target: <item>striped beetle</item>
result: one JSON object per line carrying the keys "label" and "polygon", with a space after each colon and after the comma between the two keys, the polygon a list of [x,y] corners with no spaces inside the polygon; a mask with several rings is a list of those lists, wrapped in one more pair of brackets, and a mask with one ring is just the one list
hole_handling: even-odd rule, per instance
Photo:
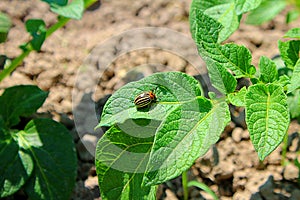
{"label": "striped beetle", "polygon": [[156,97],[154,93],[152,92],[154,91],[147,91],[149,92],[144,92],[139,95],[135,98],[134,103],[137,108],[143,108],[149,106],[151,103],[156,102]]}

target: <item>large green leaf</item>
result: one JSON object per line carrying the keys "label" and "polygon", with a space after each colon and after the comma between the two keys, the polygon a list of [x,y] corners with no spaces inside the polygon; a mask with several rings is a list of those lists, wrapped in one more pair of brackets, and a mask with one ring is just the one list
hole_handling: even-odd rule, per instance
{"label": "large green leaf", "polygon": [[230,120],[230,115],[227,103],[223,102],[212,102],[202,97],[200,97],[184,104],[172,111],[159,127],[156,134],[149,161],[146,174],[144,181],[146,185],[155,185],[166,181],[178,176],[189,168],[199,156],[203,155],[209,148],[213,144],[217,142],[221,133],[226,125]]}
{"label": "large green leaf", "polygon": [[[199,83],[192,77],[180,72],[170,72],[166,73],[157,73],[135,82],[132,82],[124,86],[117,91],[110,97],[105,105],[102,113],[101,120],[98,126],[110,126],[118,123],[122,123],[129,119],[138,119],[142,118],[147,119],[163,120],[171,110],[177,107],[183,102],[187,101],[201,95],[201,91]],[[152,91],[156,94],[157,102],[152,104],[149,108],[141,109],[137,109],[134,103],[135,97],[145,91]]]}
{"label": "large green leaf", "polygon": [[[116,199],[133,200],[138,199],[151,200],[155,200],[156,192],[156,186],[142,186],[143,175],[144,175],[149,157],[153,141],[153,136],[159,123],[148,128],[140,126],[138,122],[136,125],[124,123],[123,126],[128,128],[123,130],[113,125],[98,142],[96,152],[96,157],[95,162],[102,199],[105,200]],[[140,136],[142,132],[144,137]]]}
{"label": "large green leaf", "polygon": [[[222,30],[220,30],[218,41],[219,43],[223,41],[229,37],[238,27],[239,25],[240,17],[236,14],[235,9],[235,4],[233,0],[222,0],[224,1],[216,0],[209,0],[205,1],[199,0],[193,0],[191,6],[191,10],[193,9],[197,9],[211,17],[217,21],[222,24]],[[191,12],[190,15],[191,15],[195,14]],[[193,18],[195,17],[193,16],[189,16]]]}
{"label": "large green leaf", "polygon": [[[205,0],[207,1],[199,0],[193,0],[191,6],[191,10],[197,9],[202,12],[211,17],[217,21],[222,24],[222,28],[219,33],[218,42],[219,43],[227,39],[234,31],[238,29],[240,23],[241,15],[242,14],[256,8],[260,5],[262,0]],[[189,16],[194,19],[193,12],[192,11]],[[192,31],[192,35],[194,34]]]}
{"label": "large green leaf", "polygon": [[12,87],[6,89],[0,98],[0,116],[2,116],[4,122],[7,127],[13,126],[19,123],[20,119],[20,116],[28,116],[34,113],[43,103],[48,95],[48,92],[40,90],[37,86],[29,85],[20,85]]}
{"label": "large green leaf", "polygon": [[198,47],[199,53],[204,60],[210,59],[220,64],[227,69],[232,71],[237,77],[250,76],[255,73],[255,67],[251,65],[251,61],[252,57],[249,50],[243,46],[239,46],[235,44],[229,44],[221,45],[217,43],[218,38],[218,34],[220,30],[221,26],[220,24],[211,18],[201,12],[200,10],[195,9],[190,12],[194,13],[192,16],[196,18],[190,18],[191,32],[195,34],[192,35]]}
{"label": "large green leaf", "polygon": [[[128,195],[139,189],[132,188],[129,181],[135,181],[139,184],[140,176],[134,175],[140,173],[147,174],[143,181],[146,186],[144,192],[148,194],[153,190],[147,186],[157,184],[175,177],[191,166],[196,158],[204,154],[218,139],[225,126],[230,121],[230,116],[228,106],[225,102],[216,100],[212,101],[208,100],[201,96],[200,86],[195,79],[185,74],[178,72],[166,72],[164,73],[158,73],[140,80],[136,82],[130,83],[119,89],[107,102],[104,108],[100,125],[110,125],[114,126],[99,140],[97,147],[96,162],[100,186],[104,192],[105,199],[119,199],[120,194],[125,195],[124,199],[129,198]],[[157,102],[151,105],[150,108],[140,109],[136,108],[133,101],[135,96],[143,91],[148,91],[154,90],[157,98]],[[114,183],[107,185],[107,180],[115,180]],[[152,146],[154,132],[156,137]],[[150,152],[151,150],[151,155],[148,163]],[[133,179],[138,176],[138,180]],[[117,124],[118,128],[114,128]],[[130,149],[130,153],[126,152]]]}
{"label": "large green leaf", "polygon": [[17,133],[19,147],[29,152],[34,163],[34,169],[24,188],[30,199],[35,199],[64,200],[69,198],[75,184],[75,180],[77,173],[77,162],[75,148],[72,137],[67,129],[61,124],[50,119],[37,119],[29,121],[24,130]]}
{"label": "large green leaf", "polygon": [[224,28],[220,31],[218,41],[219,43],[227,39],[234,31],[238,29],[240,17],[236,14],[235,9],[235,5],[232,1],[231,3],[223,4],[212,7],[205,10],[204,13],[208,15],[216,20],[222,24]]}
{"label": "large green leaf", "polygon": [[33,162],[29,154],[26,150],[19,148],[17,141],[11,136],[16,134],[13,131],[8,134],[0,133],[0,155],[1,159],[0,172],[0,197],[8,196],[13,194],[20,189],[26,182],[29,178],[33,170],[34,166]]}
{"label": "large green leaf", "polygon": [[[197,45],[199,54],[203,58],[207,65],[208,70],[213,86],[214,86],[223,93],[230,93],[235,90],[236,82],[233,78],[229,76],[227,72],[232,72],[236,78],[245,77],[252,77],[255,72],[255,67],[251,63],[252,58],[249,50],[243,46],[239,46],[235,44],[231,44],[221,45],[217,42],[219,33],[222,25],[217,22],[203,13],[198,9],[192,7],[191,14],[190,23],[192,36],[195,41]],[[224,68],[222,71],[220,67]]]}
{"label": "large green leaf", "polygon": [[[218,42],[219,43],[227,39],[234,31],[238,29],[240,23],[241,15],[242,14],[258,7],[262,0],[222,0],[224,1],[218,0],[205,0],[207,1],[199,0],[193,0],[191,5],[191,9],[197,9],[216,20],[217,21],[222,24],[222,28],[219,33]],[[194,18],[192,11],[190,14],[190,18]]]}
{"label": "large green leaf", "polygon": [[289,124],[289,114],[287,104],[287,97],[284,92],[282,87],[274,84],[265,85],[263,84],[258,84],[249,87],[248,92],[245,97],[246,107],[246,121],[252,142],[255,148],[258,153],[259,158],[262,160],[268,155],[280,144],[284,137],[287,131]]}

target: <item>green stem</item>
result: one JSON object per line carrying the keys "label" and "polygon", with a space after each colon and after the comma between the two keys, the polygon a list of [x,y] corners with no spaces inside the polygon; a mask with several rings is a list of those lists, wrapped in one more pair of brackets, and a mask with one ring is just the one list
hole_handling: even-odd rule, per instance
{"label": "green stem", "polygon": [[182,174],[182,182],[183,190],[184,200],[188,200],[188,184],[187,171],[184,171]]}
{"label": "green stem", "polygon": [[284,137],[282,151],[281,165],[284,166],[285,166],[286,156],[288,145],[288,134],[286,133]]}
{"label": "green stem", "polygon": [[60,16],[58,22],[57,22],[53,25],[50,27],[49,28],[46,33],[46,38],[47,38],[52,35],[55,31],[67,24],[67,22],[71,19],[69,18],[68,18]]}
{"label": "green stem", "polygon": [[23,62],[24,58],[28,56],[32,50],[33,49],[28,49],[24,51],[19,56],[13,60],[9,66],[1,71],[0,76],[0,82],[7,76],[10,74]]}
{"label": "green stem", "polygon": [[[12,73],[23,61],[30,53],[33,49],[29,46],[31,45],[26,45],[26,50],[23,50],[22,54],[21,54],[16,58],[13,60],[12,61],[10,65],[0,72],[0,82],[6,77]],[[54,32],[62,27],[67,24],[67,22],[71,19],[61,16],[60,15],[58,22],[57,22],[48,29],[47,28],[46,34],[46,38],[47,38],[53,34]],[[85,5],[85,9],[86,9],[98,0],[86,0],[84,1]],[[30,42],[26,43],[29,44],[30,44]]]}

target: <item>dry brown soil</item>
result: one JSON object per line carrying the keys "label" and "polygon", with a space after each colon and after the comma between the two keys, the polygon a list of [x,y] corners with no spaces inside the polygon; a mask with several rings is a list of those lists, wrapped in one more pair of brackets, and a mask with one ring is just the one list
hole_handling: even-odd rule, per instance
{"label": "dry brown soil", "polygon": [[[74,110],[89,119],[88,111],[95,112],[93,106],[89,107],[84,104],[80,107],[72,97],[72,91],[79,95],[80,101],[85,98],[89,101],[99,101],[100,108],[106,102],[102,99],[127,82],[134,80],[158,71],[177,70],[193,75],[205,74],[205,68],[200,59],[192,56],[196,53],[195,46],[190,43],[188,16],[190,0],[152,0],[136,1],[132,0],[112,1],[105,0],[89,9],[79,21],[72,20],[63,28],[54,33],[51,37],[47,39],[39,53],[31,53],[20,67],[9,77],[0,83],[0,89],[19,84],[33,84],[51,93],[39,112],[67,125],[74,137],[78,153],[78,176],[72,199],[100,199],[99,190],[92,156],[85,150],[86,145],[93,149],[98,138],[92,134],[94,124],[88,124],[89,121],[74,123]],[[243,111],[232,108],[233,121],[227,126],[218,143],[203,157],[198,159],[189,171],[189,178],[198,180],[207,184],[222,199],[300,199],[300,190],[297,186],[297,178],[299,171],[292,163],[297,156],[299,148],[299,124],[294,120],[289,130],[289,145],[287,155],[287,159],[290,163],[284,167],[280,164],[281,158],[282,146],[278,147],[264,162],[259,162],[258,157],[249,139],[249,135],[243,120]],[[0,45],[0,54],[4,54],[13,59],[21,52],[18,46],[31,38],[25,33],[24,22],[29,18],[43,18],[49,27],[56,22],[56,17],[45,3],[34,0],[0,0],[0,9],[11,17],[13,26],[6,43]],[[285,24],[284,12],[271,21],[258,27],[242,24],[239,30],[230,37],[228,41],[244,45],[250,49],[253,55],[253,64],[257,66],[259,56],[264,55],[271,58],[278,54],[277,42],[289,28],[299,26],[299,21],[289,25]],[[182,199],[182,189],[179,177],[164,184],[159,187],[158,199]],[[135,28],[153,27],[168,28],[176,32],[174,37],[170,34],[155,35],[160,31],[138,35]],[[196,188],[190,188],[190,199],[212,199],[209,195]],[[164,49],[147,48],[131,51],[125,49],[136,43],[148,43],[152,47],[156,45]],[[84,79],[96,80],[96,91],[93,95],[83,96],[91,91],[88,84],[81,80],[81,74],[85,74]],[[91,64],[94,68],[87,74],[78,70],[83,63]],[[129,35],[112,40],[113,36],[123,33],[129,30]],[[101,68],[100,73],[92,73],[97,67]],[[179,50],[176,47],[187,53],[176,54]],[[178,36],[177,32],[182,33],[182,39]],[[107,66],[99,66],[102,61]],[[153,43],[151,37],[157,38]],[[191,62],[187,61],[190,54]]]}

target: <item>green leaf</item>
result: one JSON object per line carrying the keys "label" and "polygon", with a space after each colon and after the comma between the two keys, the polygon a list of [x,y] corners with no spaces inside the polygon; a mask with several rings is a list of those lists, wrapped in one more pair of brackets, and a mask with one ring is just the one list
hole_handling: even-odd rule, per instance
{"label": "green leaf", "polygon": [[27,151],[19,147],[17,141],[11,136],[16,134],[12,132],[4,137],[3,133],[1,134],[0,143],[0,155],[1,159],[0,172],[0,197],[5,197],[13,194],[21,188],[29,178],[32,172],[34,167],[33,162],[30,156]]}
{"label": "green leaf", "polygon": [[259,25],[272,19],[286,7],[286,1],[284,0],[264,0],[260,5],[259,7],[258,7],[254,10],[250,12],[246,19],[246,23],[254,25]]}
{"label": "green leaf", "polygon": [[[114,93],[107,102],[104,108],[99,126],[104,125],[113,125],[98,142],[96,153],[96,166],[101,193],[101,197],[105,199],[136,199],[135,190],[144,199],[153,199],[153,187],[145,186],[141,185],[142,174],[146,173],[147,177],[143,179],[143,184],[157,184],[161,181],[168,180],[178,175],[191,166],[195,159],[202,155],[209,149],[210,145],[215,143],[226,125],[230,120],[230,116],[228,105],[224,102],[220,102],[217,100],[211,101],[201,97],[201,91],[199,83],[193,78],[185,74],[178,72],[167,72],[154,74],[139,81],[130,83],[124,86]],[[157,98],[157,102],[150,105],[149,108],[139,109],[134,105],[135,97],[145,91],[151,90],[154,92]],[[165,158],[169,158],[166,163],[170,161],[171,165],[167,166],[162,165]],[[175,164],[174,156],[181,159],[179,164]],[[169,145],[174,151],[173,155],[166,146],[159,145]],[[148,162],[150,153],[154,157]],[[155,133],[155,142],[153,145],[153,137]],[[156,156],[161,156],[158,161]],[[108,184],[108,179],[112,182]],[[169,172],[165,174],[166,169]],[[195,141],[195,145],[191,144]],[[158,150],[162,147],[162,151]],[[188,157],[188,161],[184,160]]]}
{"label": "green leaf", "polygon": [[262,82],[266,83],[270,83],[275,82],[278,78],[278,73],[277,68],[275,62],[274,62],[270,59],[264,56],[263,55],[260,59],[259,64],[260,74],[260,78],[259,78]]}
{"label": "green leaf", "polygon": [[77,20],[81,19],[84,11],[84,0],[73,0],[72,2],[66,5],[64,2],[60,4],[56,3],[50,3],[51,9],[54,12],[64,17],[68,18],[77,19]]}
{"label": "green leaf", "polygon": [[49,4],[50,5],[54,4],[58,5],[63,6],[67,5],[68,1],[69,0],[41,0]]}
{"label": "green leaf", "polygon": [[[283,60],[282,59],[280,55],[278,55],[274,57],[273,56],[272,61],[275,62],[277,69],[277,70],[286,69],[286,67]],[[281,75],[278,71],[279,77]]]}
{"label": "green leaf", "polygon": [[289,30],[284,36],[285,37],[291,38],[295,38],[300,39],[300,28],[293,28]]}
{"label": "green leaf", "polygon": [[216,93],[215,92],[211,92],[209,91],[208,93],[208,97],[213,100],[217,99]]}
{"label": "green leaf", "polygon": [[288,92],[291,92],[295,90],[300,88],[300,59],[299,59],[294,68],[293,73],[291,79],[290,85],[288,85]]}
{"label": "green leaf", "polygon": [[[145,172],[149,156],[153,141],[153,136],[155,133],[156,129],[159,124],[143,127],[138,124],[126,124],[122,126],[123,130],[119,127],[113,126],[102,136],[97,145],[95,162],[101,194],[101,198],[104,200],[109,199],[119,199],[134,200],[136,199],[155,200],[156,192],[156,186],[142,186],[143,175]],[[141,132],[144,132],[144,137],[141,137]],[[130,126],[130,130],[126,129]]]}
{"label": "green leaf", "polygon": [[235,0],[235,9],[237,14],[239,15],[250,11],[256,8],[261,4],[262,0]]}
{"label": "green leaf", "polygon": [[[197,9],[216,20],[217,21],[222,24],[223,28],[220,31],[218,41],[219,43],[227,39],[239,26],[240,17],[236,14],[235,9],[235,5],[233,1],[231,0],[218,1],[214,0],[203,1],[201,0],[193,0],[191,6],[191,10],[196,9]],[[191,12],[190,14],[191,16],[195,13]],[[194,18],[194,15],[189,17]]]}
{"label": "green leaf", "polygon": [[236,81],[226,73],[226,71],[231,72],[235,75],[236,78],[245,77],[252,77],[255,73],[255,67],[251,65],[251,60],[252,58],[249,50],[243,46],[239,46],[235,44],[231,44],[221,45],[217,43],[218,38],[218,34],[221,28],[221,24],[220,24],[213,19],[204,14],[198,9],[192,9],[191,14],[190,23],[192,36],[195,41],[197,45],[199,54],[203,58],[207,65],[211,80],[212,84],[223,93],[230,93],[235,90]]}
{"label": "green leaf", "polygon": [[300,15],[300,14],[299,10],[292,10],[288,12],[286,18],[286,23],[290,23],[298,19]]}
{"label": "green leaf", "polygon": [[255,67],[251,65],[251,61],[252,57],[249,50],[243,46],[239,46],[235,44],[231,44],[221,45],[217,43],[218,38],[218,34],[222,25],[215,21],[211,18],[202,13],[198,10],[194,10],[190,12],[192,12],[195,19],[190,18],[191,31],[195,35],[192,35],[197,45],[199,53],[204,60],[206,61],[210,59],[220,64],[228,70],[231,70],[236,76],[238,78],[246,76],[252,76],[255,72]]}
{"label": "green leaf", "polygon": [[234,31],[238,29],[239,25],[240,18],[239,17],[236,13],[235,10],[235,6],[233,2],[231,3],[230,3],[219,5],[209,8],[204,11],[204,13],[213,18],[222,24],[224,28],[220,31],[218,41],[219,43],[225,40],[231,35],[235,32]]}
{"label": "green leaf", "polygon": [[289,115],[287,105],[287,98],[283,90],[280,86],[273,84],[266,85],[262,84],[256,84],[258,85],[253,85],[248,88],[248,91],[245,97],[246,107],[246,121],[250,135],[251,140],[258,154],[261,161],[268,155],[280,144],[284,137],[287,131],[289,124]]}
{"label": "green leaf", "polygon": [[199,9],[195,7],[191,7],[189,22],[190,22],[190,30],[192,34],[192,36],[195,41],[197,45],[206,45],[208,50],[208,48],[211,48],[217,46],[218,36],[222,28],[222,24],[218,22],[212,18],[206,15]]}
{"label": "green leaf", "polygon": [[[226,44],[221,46],[220,50],[221,50],[220,60],[216,60],[221,63],[235,74],[236,78],[245,77],[251,77],[255,74],[256,70],[254,66],[252,65],[251,64],[252,57],[250,52],[246,47],[237,45],[235,44]],[[215,49],[216,52],[220,49]]]}
{"label": "green leaf", "polygon": [[300,40],[294,41],[296,40],[291,40],[293,41],[285,41],[287,42],[278,41],[279,48],[281,56],[281,57],[286,65],[288,67],[292,69],[296,64],[297,60],[298,62],[300,51]]}
{"label": "green leaf", "polygon": [[11,21],[9,17],[5,14],[1,12],[0,13],[0,43],[4,42],[6,40],[7,36],[8,33],[10,29],[12,24],[11,25]]}
{"label": "green leaf", "polygon": [[37,199],[62,200],[70,198],[70,196],[74,186],[77,173],[77,163],[75,147],[73,140],[68,130],[61,124],[50,119],[36,119],[31,121],[26,125],[25,129],[17,134],[18,138],[18,143],[22,149],[29,151],[34,162],[35,167],[30,178],[26,184],[24,189],[30,199]]}
{"label": "green leaf", "polygon": [[259,79],[255,77],[251,78],[250,80],[253,85],[259,83]]}
{"label": "green leaf", "polygon": [[[187,101],[201,95],[201,90],[198,81],[192,77],[180,72],[169,72],[165,73],[157,73],[135,82],[127,84],[114,93],[108,100],[104,107],[99,125],[96,127],[105,126],[110,126],[118,123],[122,123],[129,119],[148,119],[163,120],[167,115],[171,111],[177,107],[183,102]],[[141,109],[136,108],[134,101],[135,97],[146,91],[154,91],[158,102],[152,104],[149,108]]]}
{"label": "green leaf", "polygon": [[280,79],[274,82],[274,83],[278,85],[279,85],[284,88],[285,87],[289,84],[290,84],[290,77],[286,75],[282,75],[278,78]]}
{"label": "green leaf", "polygon": [[233,92],[235,89],[237,85],[237,82],[233,75],[231,74],[217,62],[212,62],[209,60],[207,60],[207,66],[209,74],[210,80],[212,81],[212,85],[217,89],[223,94],[227,94]]}
{"label": "green leaf", "polygon": [[292,118],[296,118],[300,117],[300,89],[296,89],[298,90],[295,90],[291,93],[289,93],[287,98],[287,102],[289,109],[291,117]]}
{"label": "green leaf", "polygon": [[236,105],[234,106],[245,107],[245,96],[247,92],[247,91],[246,87],[243,87],[240,91],[233,93],[228,94],[228,98],[231,104]]}
{"label": "green leaf", "polygon": [[31,45],[34,50],[38,51],[40,50],[43,43],[46,38],[46,26],[44,21],[40,19],[29,19],[31,20],[27,20],[25,24],[27,30],[31,35],[33,38],[30,42]]}
{"label": "green leaf", "polygon": [[197,99],[183,104],[179,107],[172,111],[159,127],[156,134],[149,161],[147,168],[147,172],[144,178],[144,183],[147,185],[155,185],[166,181],[178,176],[184,171],[191,167],[191,166],[198,157],[205,154],[212,144],[217,142],[221,133],[226,125],[230,120],[230,115],[227,103],[223,102],[212,102],[202,97],[198,97]]}
{"label": "green leaf", "polygon": [[43,103],[48,95],[48,92],[41,91],[37,86],[27,85],[21,85],[12,87],[6,89],[0,98],[0,117],[1,114],[7,128],[18,124],[20,120],[20,116],[28,116],[34,113]]}

